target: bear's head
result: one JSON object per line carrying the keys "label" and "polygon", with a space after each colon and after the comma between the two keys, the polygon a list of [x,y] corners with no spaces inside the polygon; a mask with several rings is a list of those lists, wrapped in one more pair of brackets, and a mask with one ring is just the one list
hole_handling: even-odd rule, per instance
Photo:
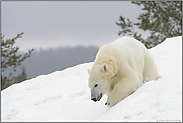
{"label": "bear's head", "polygon": [[99,101],[100,101],[100,100],[104,94],[105,94],[108,89],[110,85],[109,81],[111,77],[115,75],[117,72],[113,70],[117,70],[115,69],[110,69],[111,67],[111,65],[106,64],[108,63],[103,63],[102,65],[98,63],[94,63],[92,68],[90,69],[92,70],[88,70],[89,76],[89,78],[88,85],[91,90],[91,100],[96,101],[94,102]]}

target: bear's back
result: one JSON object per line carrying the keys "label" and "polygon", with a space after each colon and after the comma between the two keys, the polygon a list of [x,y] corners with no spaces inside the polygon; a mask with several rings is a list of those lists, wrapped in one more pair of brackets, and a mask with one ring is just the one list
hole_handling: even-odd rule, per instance
{"label": "bear's back", "polygon": [[144,55],[148,52],[146,47],[140,42],[137,40],[133,38],[125,37],[121,37],[123,38],[119,38],[112,43],[114,47],[115,47],[123,51],[130,53],[132,56],[132,54],[139,57],[140,53],[142,57],[142,55]]}
{"label": "bear's back", "polygon": [[121,48],[126,50],[131,49],[133,49],[137,51],[137,49],[143,49],[144,50],[145,49],[146,50],[145,46],[140,42],[137,40],[133,38],[127,37],[121,37],[123,38],[119,38],[112,43],[117,47],[121,49]]}
{"label": "bear's back", "polygon": [[[102,58],[100,57],[106,57],[107,53],[108,54],[115,55],[123,55],[125,53],[129,53],[134,56],[139,57],[139,55],[146,55],[143,53],[147,52],[147,50],[143,44],[137,40],[133,38],[125,37],[121,37],[123,38],[119,38],[111,43],[104,45],[100,48],[98,54],[97,52],[96,58],[98,57]],[[105,53],[106,55],[104,55]]]}

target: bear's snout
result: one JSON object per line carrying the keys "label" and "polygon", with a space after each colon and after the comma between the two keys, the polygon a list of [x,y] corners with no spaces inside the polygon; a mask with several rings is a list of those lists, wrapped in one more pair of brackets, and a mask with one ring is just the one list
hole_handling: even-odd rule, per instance
{"label": "bear's snout", "polygon": [[96,98],[92,98],[90,99],[96,102],[98,100]]}
{"label": "bear's snout", "polygon": [[91,100],[96,101],[94,102],[99,101],[100,101],[100,100],[102,97],[102,93],[101,93],[96,97],[91,97]]}
{"label": "bear's snout", "polygon": [[98,96],[98,100],[99,102],[102,97],[102,93],[100,93],[100,95]]}

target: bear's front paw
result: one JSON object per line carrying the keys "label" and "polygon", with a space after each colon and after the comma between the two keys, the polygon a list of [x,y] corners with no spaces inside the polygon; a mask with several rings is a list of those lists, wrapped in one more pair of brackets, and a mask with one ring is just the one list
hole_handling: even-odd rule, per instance
{"label": "bear's front paw", "polygon": [[[109,107],[112,107],[115,103],[115,98],[112,96],[108,96],[108,98],[105,104],[106,105]],[[112,97],[112,98],[111,99],[111,97]]]}
{"label": "bear's front paw", "polygon": [[105,105],[109,106],[107,107],[112,107],[114,105],[111,103],[106,102]]}

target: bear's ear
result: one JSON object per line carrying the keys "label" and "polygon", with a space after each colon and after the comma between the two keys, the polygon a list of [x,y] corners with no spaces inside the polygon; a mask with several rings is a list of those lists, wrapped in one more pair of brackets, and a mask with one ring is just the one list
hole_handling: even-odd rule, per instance
{"label": "bear's ear", "polygon": [[88,73],[90,73],[90,69],[88,69]]}
{"label": "bear's ear", "polygon": [[105,63],[101,66],[102,68],[101,67],[102,71],[107,71],[108,67],[109,66]]}

